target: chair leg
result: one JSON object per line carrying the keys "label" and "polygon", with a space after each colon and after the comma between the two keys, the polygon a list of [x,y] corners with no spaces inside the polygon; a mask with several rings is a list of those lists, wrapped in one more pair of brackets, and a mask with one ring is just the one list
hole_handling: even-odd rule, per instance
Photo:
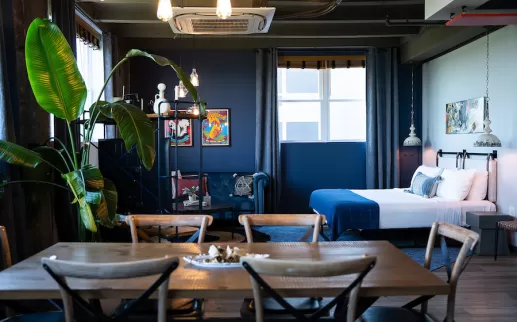
{"label": "chair leg", "polygon": [[497,260],[498,246],[499,230],[499,228],[496,222],[495,238],[494,255],[494,261],[496,261]]}

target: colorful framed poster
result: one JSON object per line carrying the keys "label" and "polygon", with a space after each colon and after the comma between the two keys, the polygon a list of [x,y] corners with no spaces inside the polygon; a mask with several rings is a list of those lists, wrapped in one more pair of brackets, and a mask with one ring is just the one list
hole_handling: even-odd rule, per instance
{"label": "colorful framed poster", "polygon": [[[177,141],[178,146],[189,147],[193,146],[192,131],[192,124],[190,119],[180,119],[176,120],[165,120],[165,137],[170,138],[171,146],[175,146]],[[177,133],[176,133],[176,122],[177,124]]]}
{"label": "colorful framed poster", "polygon": [[446,134],[457,134],[480,133],[484,132],[484,127],[483,123],[485,114],[488,114],[486,100],[484,96],[479,98],[465,100],[453,103],[446,104]]}
{"label": "colorful framed poster", "polygon": [[230,113],[229,109],[207,109],[207,118],[203,120],[202,125],[202,146],[230,146]]}

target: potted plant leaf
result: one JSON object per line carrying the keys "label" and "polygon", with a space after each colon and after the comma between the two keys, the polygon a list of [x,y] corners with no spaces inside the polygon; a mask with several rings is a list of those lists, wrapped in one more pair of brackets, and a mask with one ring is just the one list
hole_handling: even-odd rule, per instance
{"label": "potted plant leaf", "polygon": [[135,106],[121,101],[109,103],[101,100],[102,94],[115,71],[124,63],[134,57],[144,57],[152,60],[159,65],[171,67],[187,88],[195,102],[199,102],[201,114],[206,114],[204,102],[200,102],[197,91],[180,67],[166,58],[135,49],[130,50],[109,74],[96,101],[89,109],[90,118],[84,123],[81,146],[76,146],[75,134],[71,124],[80,117],[85,109],[85,102],[87,94],[85,83],[78,69],[74,55],[68,43],[58,27],[48,20],[37,18],[31,24],[27,32],[25,50],[27,72],[31,87],[38,103],[43,109],[66,122],[70,138],[68,147],[59,138],[51,138],[54,142],[54,146],[45,146],[30,150],[11,142],[0,140],[0,159],[11,164],[32,168],[48,167],[63,178],[65,184],[41,180],[17,181],[0,181],[0,191],[5,185],[16,183],[47,184],[68,190],[71,194],[73,199],[72,203],[76,205],[80,223],[79,240],[84,239],[86,229],[96,234],[98,224],[112,228],[116,220],[117,192],[113,183],[103,177],[101,171],[89,163],[90,145],[95,124],[102,119],[109,118],[114,120],[119,128],[120,134],[128,151],[134,147],[142,163],[148,171],[152,168],[155,158],[155,148],[154,125],[145,113]]}

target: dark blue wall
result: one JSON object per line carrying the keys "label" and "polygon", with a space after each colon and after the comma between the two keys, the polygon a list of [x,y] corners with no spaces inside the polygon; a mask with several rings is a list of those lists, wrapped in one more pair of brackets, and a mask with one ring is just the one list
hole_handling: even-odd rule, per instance
{"label": "dark blue wall", "polygon": [[366,146],[364,142],[337,142],[333,143],[283,143],[281,147],[283,180],[282,179],[281,211],[285,213],[310,213],[308,206],[311,192],[317,189],[330,188],[364,189],[365,185],[366,168],[365,151]]}
{"label": "dark blue wall", "polygon": [[[200,78],[200,85],[198,89],[202,99],[208,103],[208,108],[230,108],[230,147],[203,147],[203,170],[207,172],[253,172],[255,167],[255,106],[256,102],[255,91],[255,54],[253,50],[223,51],[197,51],[195,65]],[[154,99],[154,95],[158,93],[157,84],[162,82],[167,84],[166,97],[174,100],[174,87],[177,83],[176,75],[171,68],[161,67],[146,59],[134,59],[131,64],[131,91],[143,95],[146,101]],[[183,172],[197,172],[199,168],[199,148],[200,142],[199,121],[194,121],[194,147],[179,147],[179,169]],[[186,51],[180,52],[176,50],[164,51],[155,51],[147,49],[155,54],[164,56],[178,63],[182,62],[182,67],[189,76],[192,69],[192,51]],[[171,163],[174,159],[174,149],[171,149]]]}

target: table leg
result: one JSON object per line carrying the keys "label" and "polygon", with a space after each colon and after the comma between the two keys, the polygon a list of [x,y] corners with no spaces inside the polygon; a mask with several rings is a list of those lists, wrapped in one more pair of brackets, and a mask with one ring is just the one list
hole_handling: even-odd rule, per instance
{"label": "table leg", "polygon": [[495,238],[494,255],[494,261],[498,260],[497,259],[498,245],[499,231],[499,227],[497,222],[496,225],[495,234]]}
{"label": "table leg", "polygon": [[232,228],[232,240],[233,242],[235,232],[236,230],[236,224],[235,220],[234,216],[235,218],[235,213],[233,209],[233,207],[230,208],[231,212]]}

